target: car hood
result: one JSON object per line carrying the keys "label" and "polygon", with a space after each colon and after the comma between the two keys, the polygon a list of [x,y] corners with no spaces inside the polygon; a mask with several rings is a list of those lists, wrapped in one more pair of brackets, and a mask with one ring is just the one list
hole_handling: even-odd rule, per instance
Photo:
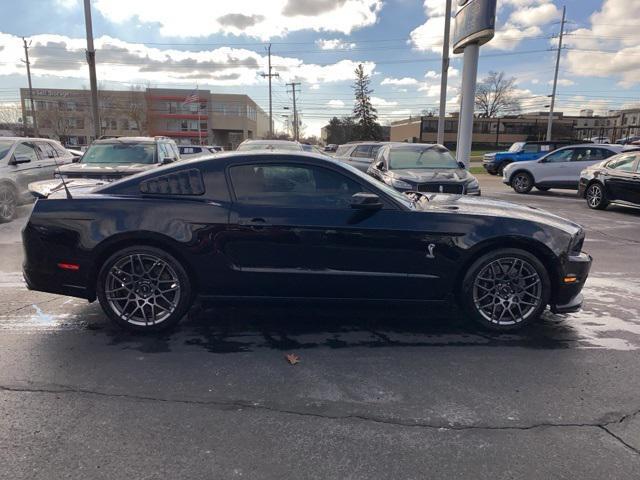
{"label": "car hood", "polygon": [[580,225],[564,218],[538,208],[526,206],[504,201],[471,196],[440,194],[427,195],[429,202],[416,202],[416,208],[426,212],[440,211],[449,213],[456,212],[463,214],[499,217],[505,219],[521,220],[534,222],[554,227],[574,235],[583,229]]}
{"label": "car hood", "polygon": [[508,164],[510,165],[505,166],[505,170],[510,170],[514,168],[518,168],[530,166],[540,163],[539,160],[530,160],[526,161],[519,161]]}
{"label": "car hood", "polygon": [[80,163],[75,163],[62,166],[57,171],[62,175],[67,175],[71,176],[75,175],[82,176],[103,176],[107,177],[118,176],[126,176],[145,171],[157,167],[157,164],[123,164],[103,165]]}
{"label": "car hood", "polygon": [[402,170],[392,170],[388,172],[388,176],[392,178],[418,184],[432,182],[461,183],[467,182],[473,178],[468,172],[467,170],[461,169],[404,169]]}

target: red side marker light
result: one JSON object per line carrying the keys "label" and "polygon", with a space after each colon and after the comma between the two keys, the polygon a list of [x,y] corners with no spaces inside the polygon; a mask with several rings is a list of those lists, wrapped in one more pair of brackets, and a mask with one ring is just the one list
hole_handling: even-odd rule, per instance
{"label": "red side marker light", "polygon": [[64,263],[58,263],[57,266],[61,269],[73,271],[78,271],[80,267],[78,264]]}

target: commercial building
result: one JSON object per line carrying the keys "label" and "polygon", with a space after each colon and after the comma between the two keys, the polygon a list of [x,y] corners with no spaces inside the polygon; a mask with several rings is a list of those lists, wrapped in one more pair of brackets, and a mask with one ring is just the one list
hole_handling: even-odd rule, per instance
{"label": "commercial building", "polygon": [[[99,95],[100,135],[127,136],[137,135],[168,136],[180,143],[196,143],[221,145],[228,149],[233,149],[245,139],[265,137],[268,133],[268,117],[250,97],[240,94],[219,94],[204,90],[146,88],[126,91],[118,90],[100,90]],[[37,124],[40,136],[58,139],[66,145],[87,145],[95,138],[91,110],[91,98],[89,90],[69,89],[33,89],[33,95]],[[23,117],[31,124],[33,117],[28,89],[21,89],[21,98]]]}
{"label": "commercial building", "polygon": [[[577,141],[598,136],[607,137],[612,141],[625,137],[640,134],[640,108],[608,112],[607,116],[594,116],[592,110],[582,110],[578,116],[567,116],[560,112],[554,113],[553,132],[553,139],[573,140]],[[507,116],[496,118],[474,118],[473,135],[473,143],[476,147],[506,145],[520,141],[546,140],[548,112],[539,112],[528,114]],[[437,139],[438,117],[434,116],[413,117],[391,123],[391,141],[434,143]],[[445,145],[454,147],[457,140],[458,116],[454,114],[445,119]]]}

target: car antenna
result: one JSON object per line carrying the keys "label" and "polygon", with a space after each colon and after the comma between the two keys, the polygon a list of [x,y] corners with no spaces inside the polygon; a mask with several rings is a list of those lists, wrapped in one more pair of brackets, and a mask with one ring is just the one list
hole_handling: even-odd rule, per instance
{"label": "car antenna", "polygon": [[73,198],[69,190],[63,175],[62,176],[59,169],[59,165],[57,161],[55,156],[53,157],[52,157],[57,170],[63,185],[64,189],[65,190],[67,199],[73,199]]}

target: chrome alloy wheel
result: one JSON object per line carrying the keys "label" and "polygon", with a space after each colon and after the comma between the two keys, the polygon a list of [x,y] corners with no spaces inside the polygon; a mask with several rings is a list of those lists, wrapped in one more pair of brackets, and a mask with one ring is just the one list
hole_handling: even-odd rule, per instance
{"label": "chrome alloy wheel", "polygon": [[0,191],[0,218],[5,220],[9,220],[13,218],[15,214],[16,208],[16,202],[13,194],[10,189],[6,188],[2,188]]}
{"label": "chrome alloy wheel", "polygon": [[164,260],[153,255],[144,253],[128,255],[121,258],[110,269],[105,280],[105,295],[109,306],[122,320],[132,325],[141,326],[157,325],[171,315],[177,307],[181,298],[181,291],[178,275],[171,265]]}
{"label": "chrome alloy wheel", "polygon": [[593,183],[587,190],[586,195],[586,199],[588,204],[591,208],[595,208],[600,205],[603,199],[603,191],[601,187],[597,183]]}
{"label": "chrome alloy wheel", "polygon": [[481,269],[474,280],[473,291],[473,301],[478,312],[488,321],[497,325],[514,325],[523,322],[537,310],[542,300],[542,282],[540,276],[532,264],[520,258],[506,257],[492,261]]}
{"label": "chrome alloy wheel", "polygon": [[530,179],[529,175],[525,174],[517,174],[513,180],[513,185],[514,189],[518,192],[524,192],[531,187],[530,183]]}

